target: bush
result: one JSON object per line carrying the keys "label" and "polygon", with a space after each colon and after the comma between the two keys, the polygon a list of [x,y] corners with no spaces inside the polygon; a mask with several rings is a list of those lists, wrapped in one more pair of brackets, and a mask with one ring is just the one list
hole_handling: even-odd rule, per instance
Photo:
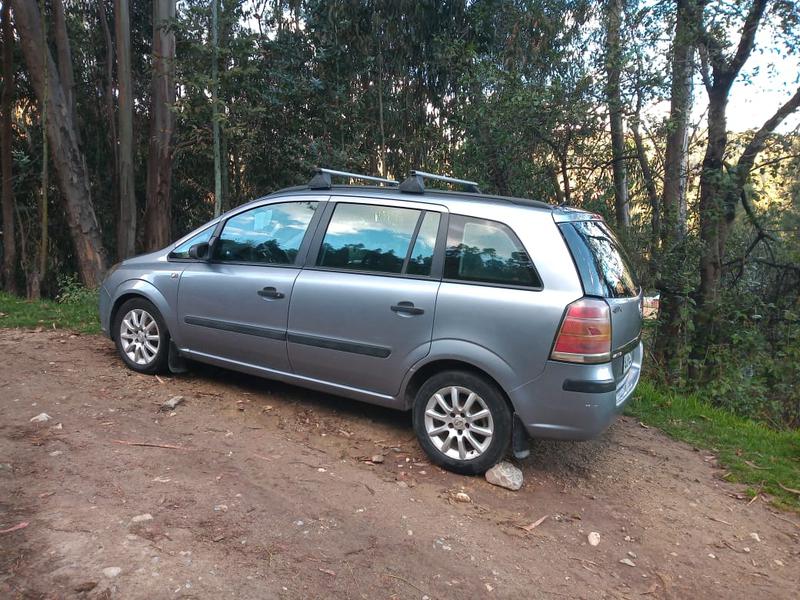
{"label": "bush", "polygon": [[58,276],[58,287],[59,291],[56,297],[57,301],[62,304],[77,305],[83,305],[96,304],[97,300],[97,290],[85,287],[80,281],[76,275],[72,274]]}

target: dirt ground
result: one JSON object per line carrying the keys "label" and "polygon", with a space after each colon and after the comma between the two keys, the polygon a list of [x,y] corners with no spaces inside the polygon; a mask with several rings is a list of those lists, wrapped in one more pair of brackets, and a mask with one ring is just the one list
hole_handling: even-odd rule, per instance
{"label": "dirt ground", "polygon": [[[599,440],[581,443],[535,443],[531,457],[521,463],[526,483],[518,493],[491,486],[483,478],[455,476],[430,465],[414,439],[408,415],[200,365],[185,375],[158,378],[138,375],[125,368],[107,339],[61,332],[2,331],[0,341],[0,597],[5,598],[593,598],[797,598],[800,581],[800,518],[743,498],[740,489],[723,481],[713,457],[624,418]],[[186,398],[172,413],[159,411],[159,405],[176,394]],[[40,424],[29,420],[43,411],[53,418]],[[469,504],[453,500],[461,490],[471,498]],[[589,532],[599,532],[598,546],[587,543]],[[163,444],[170,448],[133,445],[129,442]],[[369,461],[375,455],[384,456],[382,464]]]}

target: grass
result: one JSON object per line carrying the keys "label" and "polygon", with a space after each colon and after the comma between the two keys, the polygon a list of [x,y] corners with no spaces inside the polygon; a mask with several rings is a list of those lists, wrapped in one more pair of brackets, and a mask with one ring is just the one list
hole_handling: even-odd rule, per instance
{"label": "grass", "polygon": [[60,328],[73,330],[82,333],[99,333],[100,329],[97,308],[96,294],[92,292],[85,292],[65,302],[59,302],[51,300],[29,301],[0,291],[0,328]]}
{"label": "grass", "polygon": [[729,473],[723,477],[728,481],[745,484],[750,498],[762,492],[771,495],[775,506],[800,512],[800,495],[784,488],[790,488],[800,491],[800,430],[776,430],[711,405],[695,394],[678,394],[658,388],[650,382],[642,380],[626,412],[648,425],[655,426],[675,438],[701,448],[709,450],[718,457],[719,462]]}
{"label": "grass", "polygon": [[[783,488],[800,489],[800,430],[778,431],[711,405],[698,395],[677,394],[657,387],[643,379],[626,412],[646,424],[657,427],[675,438],[712,452],[718,457],[720,464],[729,472],[725,480],[746,484],[751,498],[761,491],[770,494],[776,506],[800,512],[800,496]],[[100,332],[97,311],[96,293],[80,290],[67,295],[65,302],[46,300],[31,302],[0,292],[0,328],[61,328],[91,334]]]}

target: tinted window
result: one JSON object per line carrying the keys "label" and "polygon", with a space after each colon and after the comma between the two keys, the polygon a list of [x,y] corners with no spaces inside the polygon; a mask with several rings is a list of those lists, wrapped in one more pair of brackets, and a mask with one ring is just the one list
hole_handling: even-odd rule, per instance
{"label": "tinted window", "polygon": [[410,255],[406,273],[414,275],[430,275],[433,258],[439,226],[440,217],[439,213],[433,212],[426,212]]}
{"label": "tinted window", "polygon": [[444,277],[448,279],[487,283],[533,287],[541,287],[541,282],[527,253],[518,238],[506,225],[493,221],[455,215],[451,215],[445,259]]}
{"label": "tinted window", "polygon": [[577,265],[586,294],[607,297],[630,297],[638,295],[638,284],[624,251],[607,225],[601,221],[581,221],[577,222],[565,223],[560,226]]}
{"label": "tinted window", "polygon": [[403,264],[420,214],[418,210],[384,206],[342,203],[337,205],[324,237],[316,265],[336,268],[399,274],[402,270]]}
{"label": "tinted window", "polygon": [[293,264],[309,223],[317,206],[316,202],[293,202],[260,206],[232,217],[225,224],[219,239],[215,245],[215,259],[222,261],[273,264]]}
{"label": "tinted window", "polygon": [[188,259],[189,258],[189,251],[190,247],[196,244],[204,243],[209,241],[212,235],[216,225],[208,227],[185,242],[176,247],[169,255],[169,258]]}

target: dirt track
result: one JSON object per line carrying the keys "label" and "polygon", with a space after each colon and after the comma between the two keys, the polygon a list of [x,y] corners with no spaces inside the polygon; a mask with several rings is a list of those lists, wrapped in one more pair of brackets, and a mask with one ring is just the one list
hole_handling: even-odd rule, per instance
{"label": "dirt track", "polygon": [[[0,337],[0,531],[26,521],[27,528],[0,534],[0,598],[552,598],[796,598],[800,581],[800,519],[739,498],[741,490],[722,481],[711,457],[625,418],[598,441],[577,444],[538,443],[522,466],[526,485],[516,494],[489,485],[481,478],[456,477],[428,464],[413,437],[409,416],[230,372],[198,366],[189,374],[158,379],[134,374],[122,365],[108,339],[57,332],[2,331]],[[157,411],[160,404],[176,394],[187,398],[172,415]],[[181,449],[125,445],[118,441],[168,444]],[[586,540],[589,532],[600,532],[600,544],[593,548]],[[28,421],[43,411],[53,419],[41,424]],[[453,502],[457,491],[467,492],[472,503]],[[364,462],[377,453],[386,456],[382,465]],[[132,517],[147,513],[154,518],[133,524]],[[548,516],[531,532],[520,528]]]}

